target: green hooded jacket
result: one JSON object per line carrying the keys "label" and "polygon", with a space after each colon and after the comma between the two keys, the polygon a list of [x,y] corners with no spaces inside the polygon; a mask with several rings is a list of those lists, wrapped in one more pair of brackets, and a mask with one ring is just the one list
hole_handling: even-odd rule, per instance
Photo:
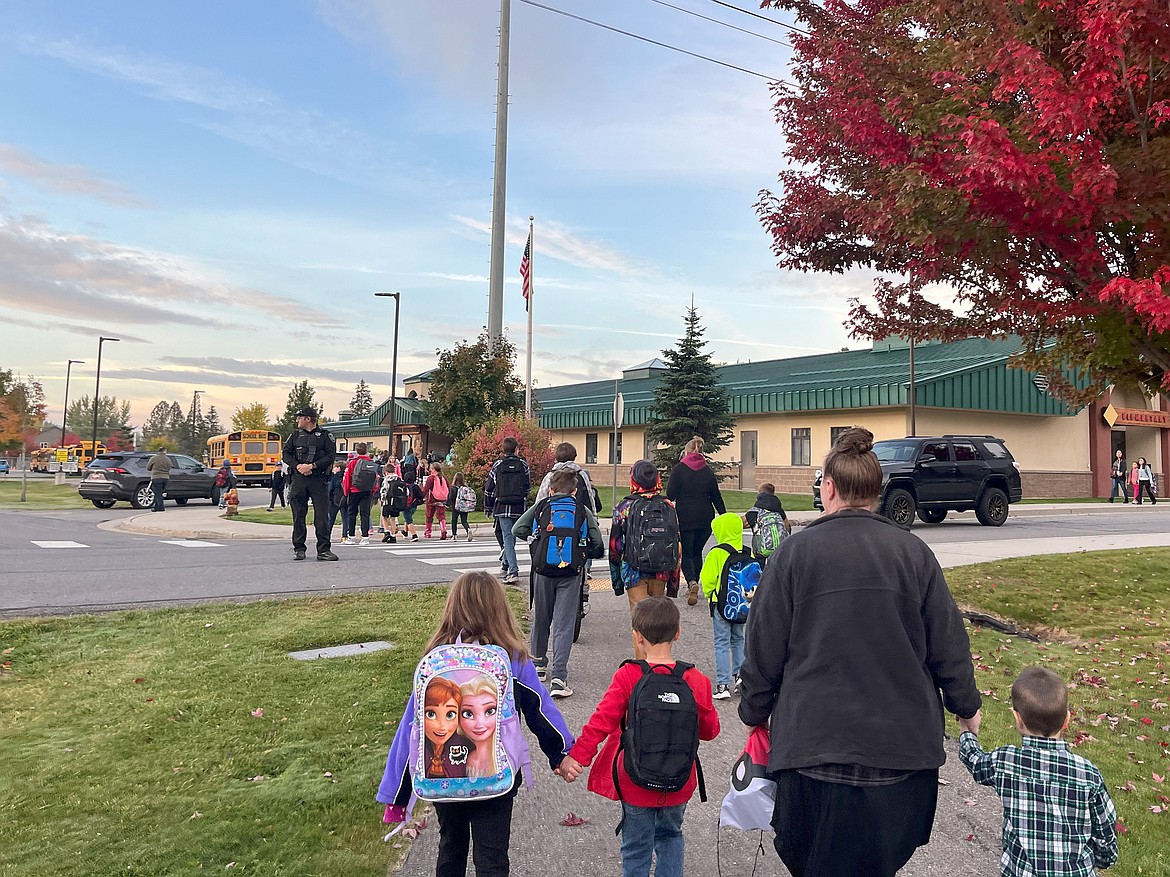
{"label": "green hooded jacket", "polygon": [[[700,580],[704,594],[710,603],[716,603],[723,567],[729,555],[725,549],[715,547],[706,555],[700,574]],[[731,513],[717,515],[712,522],[712,531],[717,544],[726,543],[741,552],[743,548],[743,522],[739,515]]]}

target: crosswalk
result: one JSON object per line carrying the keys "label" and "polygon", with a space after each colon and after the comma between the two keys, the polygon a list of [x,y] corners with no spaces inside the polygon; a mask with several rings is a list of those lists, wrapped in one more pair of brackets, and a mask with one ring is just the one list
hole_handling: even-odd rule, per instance
{"label": "crosswalk", "polygon": [[[368,546],[353,546],[354,550],[365,551],[377,550],[395,557],[408,558],[428,565],[445,567],[457,574],[482,571],[497,574],[501,573],[500,547],[493,538],[471,542],[427,541],[391,544],[375,542]],[[521,575],[526,576],[530,567],[530,555],[527,545],[519,541],[516,554]],[[346,551],[352,546],[343,546]]]}
{"label": "crosswalk", "polygon": [[[44,549],[91,549],[90,545],[74,541],[64,540],[30,540],[31,545]],[[177,539],[173,540],[159,540],[159,544],[170,545],[185,548],[223,547],[223,543],[192,539]]]}

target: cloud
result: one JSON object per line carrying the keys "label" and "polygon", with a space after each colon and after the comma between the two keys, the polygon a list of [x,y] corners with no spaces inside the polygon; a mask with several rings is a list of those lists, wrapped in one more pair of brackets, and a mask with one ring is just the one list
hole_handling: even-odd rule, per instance
{"label": "cloud", "polygon": [[[651,277],[655,272],[648,266],[638,264],[617,250],[603,243],[587,239],[571,231],[563,225],[554,221],[546,221],[541,224],[536,256],[551,258],[581,268],[613,272],[626,277]],[[512,223],[505,231],[505,241],[522,247],[527,242],[528,228],[520,223]],[[462,215],[454,215],[453,220],[467,228],[490,236],[491,232],[491,223]]]}
{"label": "cloud", "polygon": [[163,356],[161,362],[193,368],[200,374],[221,374],[247,376],[253,379],[271,378],[318,379],[354,385],[361,380],[389,384],[390,373],[363,368],[359,369],[343,369],[296,363],[281,363],[264,360],[243,360],[225,357],[197,357]]}
{"label": "cloud", "polygon": [[121,325],[117,330],[108,325],[103,328],[93,325],[74,325],[57,320],[47,324],[44,320],[31,320],[19,318],[9,313],[4,315],[2,323],[6,326],[19,326],[43,332],[50,330],[54,332],[64,332],[85,336],[92,339],[101,336],[116,337],[123,342],[149,344],[149,340],[126,333]]}
{"label": "cloud", "polygon": [[253,289],[227,287],[200,277],[170,256],[122,246],[92,237],[59,231],[32,217],[0,216],[0,305],[19,310],[102,323],[109,321],[114,308],[120,325],[152,325],[171,324],[227,329],[236,323],[188,310],[194,306],[216,314],[227,308],[245,308],[320,327],[339,327],[345,324],[294,300]]}
{"label": "cloud", "polygon": [[0,143],[0,174],[15,175],[42,189],[72,195],[89,196],[116,206],[129,207],[145,207],[146,203],[121,185],[96,176],[87,168],[77,165],[65,165],[46,162],[8,143]]}
{"label": "cloud", "polygon": [[78,40],[38,41],[26,36],[19,44],[25,52],[49,57],[79,70],[132,85],[150,98],[187,105],[204,111],[209,115],[184,121],[299,168],[340,180],[368,185],[373,181],[388,183],[395,179],[394,168],[383,158],[394,151],[392,146],[325,114],[312,110],[287,106],[275,93],[240,82],[216,69],[182,63],[168,58],[139,54],[133,56],[88,45]]}

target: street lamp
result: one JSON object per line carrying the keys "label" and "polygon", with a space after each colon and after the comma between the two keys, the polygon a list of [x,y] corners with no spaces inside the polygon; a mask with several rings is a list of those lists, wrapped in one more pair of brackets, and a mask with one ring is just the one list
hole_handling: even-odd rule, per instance
{"label": "street lamp", "polygon": [[395,305],[395,311],[392,356],[392,374],[389,411],[389,430],[391,455],[397,458],[397,449],[395,441],[396,413],[396,378],[399,328],[400,292],[374,292],[375,297],[389,297],[394,299]]}
{"label": "street lamp", "polygon": [[60,446],[64,447],[66,444],[65,435],[66,437],[66,424],[68,408],[69,388],[72,364],[84,364],[84,361],[73,360],[69,359],[67,365],[67,374],[65,390],[62,425]]}
{"label": "street lamp", "polygon": [[207,392],[200,390],[195,390],[193,393],[193,399],[191,420],[190,443],[190,453],[194,456],[199,450],[196,443],[196,436],[198,396]]}
{"label": "street lamp", "polygon": [[[96,459],[98,416],[98,409],[100,397],[100,376],[101,368],[102,346],[106,341],[117,342],[121,340],[113,337],[100,336],[96,369],[93,423],[91,439],[91,460]],[[84,462],[84,449],[81,456]]]}

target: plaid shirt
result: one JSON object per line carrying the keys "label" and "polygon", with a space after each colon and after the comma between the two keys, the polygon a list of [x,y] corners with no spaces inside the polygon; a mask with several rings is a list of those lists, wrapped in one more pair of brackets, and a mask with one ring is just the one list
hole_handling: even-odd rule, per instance
{"label": "plaid shirt", "polygon": [[1064,740],[1024,735],[1021,746],[1006,746],[985,753],[974,733],[967,731],[960,735],[959,757],[978,783],[996,788],[1004,809],[1001,874],[1007,877],[1033,877],[1094,875],[1094,866],[1106,869],[1118,860],[1117,814],[1099,770],[1091,762],[1071,752]]}

